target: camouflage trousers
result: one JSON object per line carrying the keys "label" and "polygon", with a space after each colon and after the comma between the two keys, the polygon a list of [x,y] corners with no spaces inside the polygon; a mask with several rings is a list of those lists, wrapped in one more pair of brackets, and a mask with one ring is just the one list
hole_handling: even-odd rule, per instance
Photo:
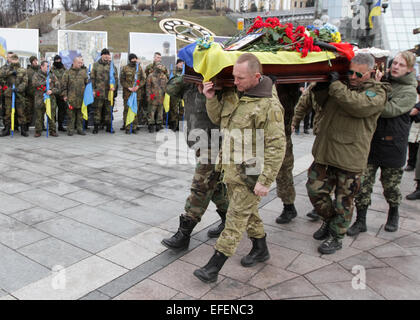
{"label": "camouflage trousers", "polygon": [[258,205],[261,198],[253,193],[246,185],[234,184],[227,184],[228,197],[229,201],[229,206],[226,217],[225,227],[217,241],[214,248],[218,251],[229,257],[234,254],[245,230],[250,238],[263,238],[265,234],[263,223],[258,213]]}
{"label": "camouflage trousers", "polygon": [[81,108],[75,108],[72,110],[68,108],[67,109],[67,132],[72,133],[74,132],[75,126],[78,133],[83,131],[83,117],[82,113]]}
{"label": "camouflage trousers", "polygon": [[[46,104],[42,103],[40,105],[36,105],[35,108],[35,132],[38,133],[42,133],[44,121],[44,119],[46,111],[45,105]],[[56,132],[56,124],[55,120],[56,112],[56,107],[55,100],[51,98],[51,120],[48,116],[48,120],[49,132]]]}
{"label": "camouflage trousers", "polygon": [[94,100],[94,108],[95,112],[94,117],[94,123],[97,125],[101,125],[102,115],[105,115],[103,116],[104,124],[106,124],[107,125],[111,123],[111,115],[112,117],[110,102],[108,99],[102,98],[97,98],[97,96]]}
{"label": "camouflage trousers", "polygon": [[69,109],[67,104],[60,96],[56,95],[57,113],[57,121],[59,125],[63,125],[68,108]]}
{"label": "camouflage trousers", "polygon": [[198,161],[196,165],[195,171],[191,187],[191,192],[185,203],[185,211],[187,216],[188,216],[199,223],[211,200],[216,206],[219,213],[226,213],[228,209],[229,203],[227,196],[226,186],[223,182],[222,173],[215,171],[215,164],[203,164]]}
{"label": "camouflage trousers", "polygon": [[25,116],[26,124],[27,122],[30,126],[32,124],[34,116],[34,106],[35,102],[34,100],[34,96],[28,96],[28,94],[26,98],[25,111]]}
{"label": "camouflage trousers", "polygon": [[173,122],[177,124],[178,124],[179,121],[182,121],[184,110],[180,101],[176,99],[176,103],[171,103],[169,113],[169,122]]}
{"label": "camouflage trousers", "polygon": [[403,168],[387,168],[372,164],[368,164],[367,168],[364,172],[362,177],[362,181],[361,188],[359,192],[355,198],[355,204],[357,208],[366,208],[370,206],[371,202],[371,197],[373,186],[375,183],[377,170],[380,168],[381,169],[380,180],[382,184],[383,190],[383,194],[386,200],[390,206],[399,206],[401,202],[402,198],[400,190],[400,185],[403,173]]}
{"label": "camouflage trousers", "polygon": [[[14,122],[15,128],[19,125],[23,125],[26,124],[25,112],[24,111],[26,103],[26,99],[22,97],[18,97],[16,98],[15,109],[18,123]],[[11,122],[12,102],[12,98],[6,97],[5,98],[5,105],[4,103],[5,112],[3,120],[4,125],[7,126],[11,127]]]}
{"label": "camouflage trousers", "polygon": [[[125,129],[129,129],[130,127],[130,125],[126,126],[126,122],[129,106],[127,105],[128,99],[124,99],[124,103],[123,118],[123,126],[127,128]],[[137,129],[136,128],[139,122],[138,121],[138,115],[136,115],[133,122],[133,129]],[[139,100],[138,103],[138,112],[140,111],[139,108]]]}
{"label": "camouflage trousers", "polygon": [[149,104],[148,107],[148,113],[147,120],[149,125],[156,124],[162,124],[163,120],[163,105]]}
{"label": "camouflage trousers", "polygon": [[281,199],[284,204],[292,204],[295,202],[296,194],[294,186],[293,175],[294,158],[293,151],[293,146],[292,141],[290,136],[286,136],[286,151],[284,160],[276,178],[277,196]]}
{"label": "camouflage trousers", "polygon": [[[361,174],[347,171],[335,167],[323,165],[313,162],[308,171],[308,179],[306,186],[309,198],[316,211],[329,225],[329,229],[337,238],[343,238],[350,224],[354,207],[353,203],[353,199],[360,189],[361,179]],[[330,193],[335,189],[335,198],[333,202]]]}

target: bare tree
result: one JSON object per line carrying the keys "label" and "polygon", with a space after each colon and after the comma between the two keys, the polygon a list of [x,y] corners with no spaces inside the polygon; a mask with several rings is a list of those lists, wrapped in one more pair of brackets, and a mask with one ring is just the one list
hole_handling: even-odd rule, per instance
{"label": "bare tree", "polygon": [[66,11],[69,11],[70,9],[71,4],[71,0],[61,0],[61,3],[63,7]]}

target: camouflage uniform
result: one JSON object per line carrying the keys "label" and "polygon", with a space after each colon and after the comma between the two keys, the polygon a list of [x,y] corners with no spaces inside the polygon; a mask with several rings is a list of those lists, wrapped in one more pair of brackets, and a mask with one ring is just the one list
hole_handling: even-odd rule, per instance
{"label": "camouflage uniform", "polygon": [[34,113],[34,95],[35,89],[32,84],[32,79],[34,74],[39,71],[40,67],[36,66],[28,65],[27,70],[28,84],[26,92],[26,99],[25,116],[27,125],[29,126],[32,124]]}
{"label": "camouflage uniform", "polygon": [[[215,159],[211,160],[207,148],[211,150],[212,147],[218,149],[218,146],[213,146],[209,144],[196,151],[197,162],[191,188],[191,192],[185,203],[185,215],[197,222],[201,222],[201,218],[207,209],[211,200],[214,203],[220,216],[224,219],[229,205],[227,194],[226,187],[222,180],[223,178],[221,172],[217,172],[215,166]],[[204,95],[200,94],[195,84],[188,84],[183,82],[183,76],[174,76],[168,83],[166,89],[167,93],[173,98],[178,100],[183,98],[185,102],[187,122],[187,138],[190,131],[196,129],[200,129],[204,130],[208,133],[207,137],[210,144],[210,134],[211,130],[217,130],[220,128],[213,124],[207,116],[206,107],[206,99]],[[187,141],[189,147],[193,147],[196,141]]]}
{"label": "camouflage uniform", "polygon": [[[95,125],[100,125],[101,121],[102,113],[104,113],[104,118],[105,124],[110,125],[112,116],[111,111],[110,101],[108,99],[108,95],[110,87],[109,83],[110,77],[109,78],[110,67],[109,63],[105,62],[101,59],[94,63],[91,74],[92,85],[95,98],[94,103],[95,114],[94,121]],[[118,88],[118,74],[116,69],[114,65],[115,88],[114,97],[116,93]]]}
{"label": "camouflage uniform", "polygon": [[[45,91],[40,87],[46,85],[47,74],[40,70],[33,75],[32,82],[33,86],[36,88],[34,97],[35,101],[35,132],[40,134],[42,131],[46,109],[44,101],[44,95]],[[52,93],[50,96],[51,102],[51,120],[48,116],[49,129],[50,133],[56,133],[56,124],[55,120],[56,112],[56,103],[55,96],[61,93],[60,83],[53,73],[50,72],[50,82],[49,86]]]}
{"label": "camouflage uniform", "polygon": [[[120,83],[123,88],[124,111],[123,112],[123,125],[125,128],[127,114],[129,108],[127,102],[132,92],[127,89],[137,85],[139,88],[137,91],[137,98],[138,114],[135,118],[133,122],[133,131],[137,128],[139,115],[141,116],[144,111],[144,107],[140,103],[143,93],[146,80],[144,73],[140,65],[139,66],[139,70],[137,73],[137,84],[134,83],[136,71],[136,63],[132,64],[130,63],[122,68],[120,75]],[[126,130],[130,127],[128,126]]]}
{"label": "camouflage uniform", "polygon": [[[152,73],[147,76],[146,85],[146,94],[148,101],[148,124],[151,125],[158,124],[156,125],[161,125],[163,121],[163,103],[165,92],[166,84],[168,80],[165,71],[166,68],[160,64],[154,68]],[[154,97],[151,96],[154,95]]]}
{"label": "camouflage uniform", "polygon": [[[353,198],[360,189],[362,172],[366,167],[370,144],[376,125],[376,121],[384,108],[387,97],[387,92],[390,88],[389,84],[382,83],[369,79],[358,87],[350,88],[340,81],[335,81],[323,90],[316,90],[314,98],[322,108],[322,117],[312,151],[315,160],[308,171],[308,180],[306,184],[308,195],[316,211],[324,220],[327,224],[333,238],[338,239],[343,239],[351,220],[353,211]],[[330,195],[335,188],[335,200],[333,201]]]}
{"label": "camouflage uniform", "polygon": [[153,63],[148,65],[145,69],[145,74],[146,78],[153,72],[157,65],[161,65],[163,67],[163,71],[166,75],[168,79],[170,75],[166,67],[166,66],[161,63],[157,63],[153,62]]}
{"label": "camouflage uniform", "polygon": [[25,69],[20,67],[20,63],[13,63],[6,66],[0,70],[0,78],[4,85],[7,89],[3,92],[4,98],[4,103],[5,113],[3,121],[6,128],[11,126],[12,97],[12,89],[14,83],[16,90],[15,110],[17,115],[18,125],[26,125],[26,120],[24,111],[26,103],[25,94],[28,83],[28,78]]}
{"label": "camouflage uniform", "polygon": [[85,87],[88,81],[86,69],[77,69],[72,67],[64,73],[61,83],[62,87],[62,93],[63,97],[67,97],[66,105],[70,106],[74,109],[67,108],[67,129],[68,133],[73,133],[76,124],[77,133],[83,132],[83,118],[81,108],[83,101]]}
{"label": "camouflage uniform", "polygon": [[[258,205],[261,198],[252,191],[256,182],[269,188],[277,175],[284,157],[286,144],[284,132],[283,111],[278,99],[272,95],[272,81],[264,76],[262,81],[256,86],[239,98],[234,90],[225,91],[222,95],[220,100],[216,97],[207,100],[206,106],[208,114],[213,123],[220,124],[224,134],[222,150],[223,159],[222,168],[224,175],[224,181],[227,185],[229,204],[225,226],[215,245],[215,250],[229,257],[233,255],[245,230],[250,238],[260,239],[265,237],[263,223],[258,213]],[[256,136],[256,129],[264,129],[264,155],[256,154],[257,139],[244,139],[244,129],[249,129]],[[247,154],[248,159],[244,159],[243,166],[234,163],[242,156],[242,151],[237,148],[232,148],[234,140],[238,141],[245,146],[246,150],[252,149],[252,155]],[[247,172],[245,163],[250,165],[254,161],[262,165],[264,170],[258,175],[246,176]],[[258,92],[260,97],[253,96],[251,92]]]}
{"label": "camouflage uniform", "polygon": [[283,162],[276,179],[277,196],[282,200],[283,204],[287,205],[294,204],[296,195],[293,178],[293,169],[294,163],[293,146],[291,136],[291,124],[294,113],[294,108],[298,98],[298,91],[296,85],[280,85],[278,88],[280,101],[285,110],[284,121],[286,140],[286,150]]}
{"label": "camouflage uniform", "polygon": [[[175,130],[178,128],[179,122],[183,118],[184,110],[182,103],[182,99],[171,97],[170,102],[169,116],[168,119],[170,125],[173,130]],[[182,69],[181,69],[176,68],[174,77],[178,76],[182,76]]]}
{"label": "camouflage uniform", "polygon": [[[55,95],[57,107],[58,107],[57,118],[58,124],[60,128],[61,128],[64,122],[67,110],[68,109],[67,104],[63,99],[61,92],[60,93]],[[53,66],[51,69],[51,71],[56,77],[61,84],[61,82],[66,70],[64,66],[61,68],[57,68]]]}

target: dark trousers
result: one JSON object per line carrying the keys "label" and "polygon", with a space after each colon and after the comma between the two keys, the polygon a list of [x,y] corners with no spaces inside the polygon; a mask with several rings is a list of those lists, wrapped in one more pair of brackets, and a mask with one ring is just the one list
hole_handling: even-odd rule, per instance
{"label": "dark trousers", "polygon": [[408,156],[407,165],[411,166],[415,168],[416,166],[417,153],[419,148],[419,142],[415,142],[417,143],[408,143]]}

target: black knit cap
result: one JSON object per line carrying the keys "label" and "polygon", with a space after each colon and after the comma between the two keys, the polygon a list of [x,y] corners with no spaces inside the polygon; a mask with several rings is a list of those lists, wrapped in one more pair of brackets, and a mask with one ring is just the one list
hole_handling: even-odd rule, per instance
{"label": "black knit cap", "polygon": [[103,50],[102,48],[101,55],[101,56],[104,55],[110,55],[110,51],[106,48],[104,48]]}
{"label": "black knit cap", "polygon": [[130,55],[129,53],[128,60],[131,61],[133,59],[137,59],[137,58],[136,54],[131,53]]}

